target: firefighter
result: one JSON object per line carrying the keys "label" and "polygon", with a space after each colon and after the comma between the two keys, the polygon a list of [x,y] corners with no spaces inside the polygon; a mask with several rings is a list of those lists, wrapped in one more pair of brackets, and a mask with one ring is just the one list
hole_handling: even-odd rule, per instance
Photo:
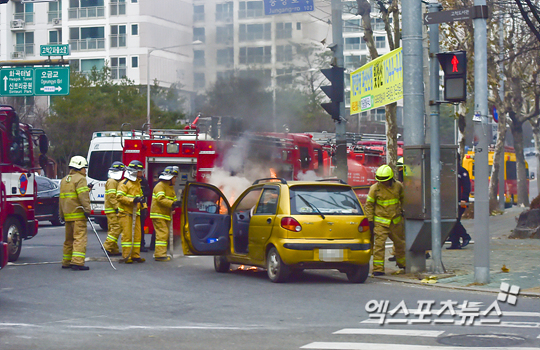
{"label": "firefighter", "polygon": [[370,187],[365,206],[365,212],[370,224],[371,233],[374,237],[373,258],[373,276],[379,276],[384,275],[385,242],[388,236],[393,241],[395,249],[397,267],[401,268],[405,268],[405,241],[402,217],[402,205],[404,197],[403,185],[399,181],[395,181],[392,169],[387,165],[383,165],[376,170],[376,178],[377,182]]}
{"label": "firefighter", "polygon": [[397,179],[399,182],[403,183],[404,179],[404,175],[403,170],[404,172],[404,166],[403,157],[400,157],[397,161],[397,168],[398,174]]}
{"label": "firefighter", "polygon": [[118,218],[119,206],[117,198],[117,188],[119,183],[123,176],[125,165],[119,161],[114,161],[108,171],[108,179],[105,185],[105,208],[104,210],[107,217],[108,229],[108,234],[104,246],[110,256],[118,256],[123,254],[119,252],[118,244],[118,238],[122,231]]}
{"label": "firefighter", "polygon": [[[142,191],[140,183],[143,173],[144,168],[142,162],[135,160],[129,163],[124,172],[125,179],[120,182],[117,191],[117,199],[119,203],[119,219],[122,232],[122,261],[128,264],[135,262],[144,263],[145,259],[140,257],[141,230],[139,217],[141,209],[146,208],[144,197]],[[133,229],[133,220],[135,220],[135,226]],[[135,216],[133,213],[135,208]]]}
{"label": "firefighter", "polygon": [[[461,223],[461,218],[465,211],[468,205],[471,188],[471,183],[468,171],[462,167],[460,155],[457,155],[458,173],[458,194],[459,198],[458,209],[458,217],[456,223],[449,236],[449,240],[451,241],[451,246],[445,249],[460,249],[468,245],[471,239],[471,237]],[[460,243],[460,238],[462,239],[463,243]]]}
{"label": "firefighter", "polygon": [[81,271],[89,270],[89,266],[84,266],[87,242],[87,219],[91,211],[90,206],[89,188],[87,184],[86,175],[86,169],[88,164],[85,158],[81,156],[75,156],[71,158],[69,165],[70,171],[68,175],[61,180],[59,205],[60,217],[63,217],[65,221],[65,240],[63,248],[63,253],[62,268],[71,268],[72,270]]}
{"label": "firefighter", "polygon": [[167,254],[167,244],[169,236],[169,224],[172,219],[171,216],[171,210],[179,205],[175,192],[174,186],[178,175],[178,167],[174,166],[167,166],[159,177],[159,181],[153,189],[152,202],[150,211],[150,215],[155,231],[155,250],[154,257],[156,261],[169,261],[170,257]]}

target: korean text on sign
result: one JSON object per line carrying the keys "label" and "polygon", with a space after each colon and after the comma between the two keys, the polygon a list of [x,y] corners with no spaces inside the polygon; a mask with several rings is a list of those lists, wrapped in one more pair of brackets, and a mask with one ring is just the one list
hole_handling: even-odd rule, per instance
{"label": "korean text on sign", "polygon": [[370,62],[351,73],[351,77],[350,113],[355,114],[389,104],[397,101],[403,98],[403,77],[402,54],[402,48],[398,48]]}

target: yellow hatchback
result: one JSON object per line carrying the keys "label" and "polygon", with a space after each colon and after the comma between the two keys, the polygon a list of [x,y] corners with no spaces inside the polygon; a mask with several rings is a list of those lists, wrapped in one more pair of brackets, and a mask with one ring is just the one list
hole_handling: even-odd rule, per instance
{"label": "yellow hatchback", "polygon": [[292,272],[307,269],[337,269],[346,274],[350,282],[362,283],[368,278],[371,249],[369,224],[356,195],[349,184],[323,181],[287,181],[283,179],[270,178],[258,180],[241,194],[231,207],[222,192],[213,185],[193,182],[187,183],[182,200],[182,239],[184,255],[213,255],[216,272],[228,272],[231,264],[241,264],[266,268],[271,282],[284,282]]}

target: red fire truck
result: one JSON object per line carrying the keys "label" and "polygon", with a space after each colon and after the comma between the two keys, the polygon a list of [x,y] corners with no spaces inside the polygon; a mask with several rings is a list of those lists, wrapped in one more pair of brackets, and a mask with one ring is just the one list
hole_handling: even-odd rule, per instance
{"label": "red fire truck", "polygon": [[3,232],[3,241],[8,243],[9,261],[16,261],[20,254],[23,240],[32,238],[37,234],[38,222],[35,218],[36,186],[34,171],[41,169],[34,153],[34,145],[39,144],[39,148],[42,154],[39,158],[40,164],[46,164],[47,160],[46,154],[48,146],[48,139],[42,130],[32,128],[30,125],[19,123],[19,118],[12,106],[0,105],[0,170],[1,176],[0,201],[0,226]]}

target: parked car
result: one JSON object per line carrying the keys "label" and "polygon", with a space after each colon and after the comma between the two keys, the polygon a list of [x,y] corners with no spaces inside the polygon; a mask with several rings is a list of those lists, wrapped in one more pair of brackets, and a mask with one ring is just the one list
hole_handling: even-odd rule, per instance
{"label": "parked car", "polygon": [[220,189],[212,185],[200,183],[188,183],[184,191],[182,213],[183,217],[182,234],[184,253],[188,255],[214,255],[214,267],[217,272],[228,272],[231,264],[249,265],[266,268],[271,282],[284,282],[292,272],[308,269],[337,269],[345,274],[352,283],[363,283],[368,276],[371,247],[369,223],[353,189],[348,184],[310,181],[288,181],[274,178],[258,180],[241,194],[231,207]]}
{"label": "parked car", "polygon": [[36,217],[39,221],[50,221],[52,225],[59,226],[64,225],[65,221],[59,216],[59,199],[60,189],[58,185],[50,179],[42,176],[36,176],[37,190],[37,204],[35,209]]}

